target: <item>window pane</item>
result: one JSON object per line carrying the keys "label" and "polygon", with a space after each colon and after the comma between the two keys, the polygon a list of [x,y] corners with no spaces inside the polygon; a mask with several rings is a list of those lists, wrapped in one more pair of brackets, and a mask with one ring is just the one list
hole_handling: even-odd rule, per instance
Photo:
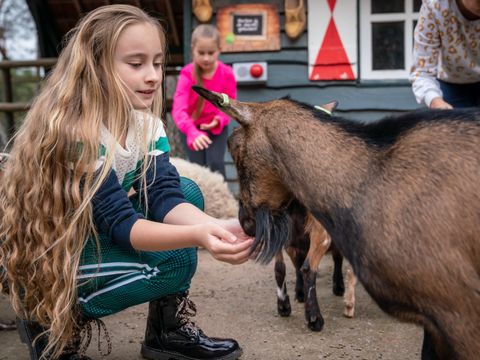
{"label": "window pane", "polygon": [[419,12],[422,2],[422,0],[414,0],[413,9],[414,12]]}
{"label": "window pane", "polygon": [[404,0],[391,0],[387,1],[383,0],[371,0],[371,4],[372,14],[383,13],[404,13],[405,11],[404,4]]}
{"label": "window pane", "polygon": [[398,22],[380,22],[372,23],[372,70],[384,70],[405,69],[404,58],[405,51],[404,46],[404,24],[403,20]]}

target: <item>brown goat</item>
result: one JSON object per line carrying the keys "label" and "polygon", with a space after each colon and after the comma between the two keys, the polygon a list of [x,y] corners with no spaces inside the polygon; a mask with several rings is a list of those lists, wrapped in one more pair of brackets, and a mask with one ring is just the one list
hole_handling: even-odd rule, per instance
{"label": "brown goat", "polygon": [[238,171],[240,183],[241,222],[246,233],[256,237],[255,247],[260,260],[269,261],[283,245],[289,236],[281,233],[278,224],[288,223],[290,204],[294,198],[304,205],[323,225],[342,254],[349,260],[358,279],[383,310],[397,318],[423,325],[425,333],[421,359],[478,359],[480,352],[480,172],[480,110],[417,111],[369,124],[362,124],[326,114],[307,105],[286,98],[261,104],[227,100],[221,95],[197,87],[196,91],[239,122],[241,127],[235,130],[229,140],[229,147]]}

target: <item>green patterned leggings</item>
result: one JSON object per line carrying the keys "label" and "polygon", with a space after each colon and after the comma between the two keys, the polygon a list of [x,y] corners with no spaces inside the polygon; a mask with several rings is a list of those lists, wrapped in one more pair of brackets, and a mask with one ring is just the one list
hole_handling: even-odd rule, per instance
{"label": "green patterned leggings", "polygon": [[[147,252],[124,249],[114,244],[104,236],[99,236],[100,251],[98,251],[96,242],[93,238],[87,242],[83,252],[78,277],[78,301],[83,315],[87,318],[98,318],[113,314],[129,307],[154,300],[164,296],[187,290],[197,267],[197,248],[185,248],[167,251]],[[186,200],[203,210],[204,206],[203,197],[199,188],[193,181],[181,177],[181,186]]]}

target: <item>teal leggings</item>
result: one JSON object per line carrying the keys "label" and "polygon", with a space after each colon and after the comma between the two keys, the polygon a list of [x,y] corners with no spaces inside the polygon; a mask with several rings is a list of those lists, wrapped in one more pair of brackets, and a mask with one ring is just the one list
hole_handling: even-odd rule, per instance
{"label": "teal leggings", "polygon": [[[78,302],[83,316],[87,318],[98,318],[116,313],[129,307],[154,300],[172,294],[188,290],[197,265],[197,248],[185,248],[167,251],[147,252],[124,249],[113,243],[104,236],[99,236],[100,252],[98,251],[96,241],[92,238],[88,240],[83,251],[78,276]],[[199,188],[193,181],[181,177],[181,187],[187,201],[204,210],[203,197]],[[135,201],[131,201],[137,207]]]}

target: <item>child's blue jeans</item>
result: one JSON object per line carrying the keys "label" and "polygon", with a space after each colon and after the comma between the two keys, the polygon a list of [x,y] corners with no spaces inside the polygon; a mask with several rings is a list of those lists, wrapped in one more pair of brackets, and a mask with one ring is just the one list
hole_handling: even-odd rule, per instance
{"label": "child's blue jeans", "polygon": [[440,86],[443,93],[443,99],[455,108],[476,107],[480,107],[480,82],[468,84],[460,84],[448,83],[444,81],[439,80]]}

